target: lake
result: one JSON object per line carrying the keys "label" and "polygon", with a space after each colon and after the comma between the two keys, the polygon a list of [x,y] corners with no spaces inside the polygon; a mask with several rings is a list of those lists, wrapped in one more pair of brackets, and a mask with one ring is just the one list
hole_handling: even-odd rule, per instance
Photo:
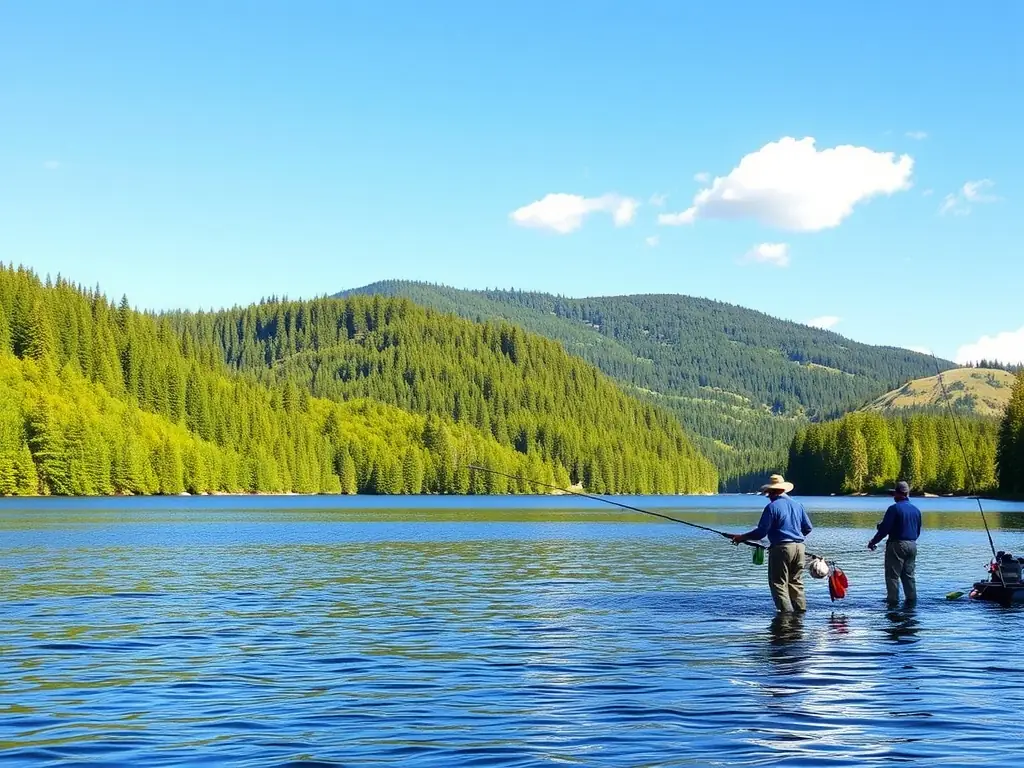
{"label": "lake", "polygon": [[[1018,764],[1024,729],[1024,611],[944,598],[983,577],[991,553],[973,500],[922,499],[926,527],[918,563],[919,606],[889,611],[883,601],[882,554],[864,551],[887,499],[803,498],[816,526],[807,549],[836,556],[852,583],[847,599],[831,603],[825,582],[806,577],[809,610],[800,620],[776,620],[766,584],[766,566],[751,563],[751,551],[704,532],[571,497],[439,498],[216,497],[208,498],[0,500],[0,759],[16,765],[352,765],[471,766],[609,765],[622,766],[759,765]],[[626,502],[736,532],[753,528],[764,500],[749,496],[622,498]],[[986,507],[997,546],[1024,555],[1024,506],[989,502]]]}

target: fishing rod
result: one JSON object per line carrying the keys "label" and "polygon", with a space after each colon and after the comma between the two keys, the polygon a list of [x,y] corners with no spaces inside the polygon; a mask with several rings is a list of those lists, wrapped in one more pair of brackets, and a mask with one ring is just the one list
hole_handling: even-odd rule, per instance
{"label": "fishing rod", "polygon": [[996,558],[997,554],[993,539],[977,487],[973,467],[968,457],[959,427],[959,422],[950,400],[947,389],[942,378],[942,372],[937,358],[932,352],[932,356],[937,372],[937,378],[948,410],[951,416],[956,437],[963,456],[970,486],[968,492],[973,490],[975,499],[977,502],[993,557]]}
{"label": "fishing rod", "polygon": [[[605,503],[627,510],[663,519],[715,534],[731,540],[732,534],[706,526],[637,507],[599,496],[591,495],[524,477],[509,474],[477,465],[469,464],[467,468],[504,477],[511,480],[527,483],[583,498]],[[744,544],[761,549],[767,548],[758,542],[746,540]],[[825,557],[808,552],[807,556],[813,559],[827,560]],[[861,550],[836,554],[864,554]]]}

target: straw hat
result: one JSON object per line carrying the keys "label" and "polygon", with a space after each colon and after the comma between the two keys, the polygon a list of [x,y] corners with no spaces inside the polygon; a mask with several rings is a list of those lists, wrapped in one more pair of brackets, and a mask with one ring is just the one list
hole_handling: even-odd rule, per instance
{"label": "straw hat", "polygon": [[791,483],[785,481],[782,475],[778,474],[774,474],[769,477],[769,482],[761,487],[761,492],[764,493],[769,491],[776,490],[788,493],[793,490],[795,486]]}

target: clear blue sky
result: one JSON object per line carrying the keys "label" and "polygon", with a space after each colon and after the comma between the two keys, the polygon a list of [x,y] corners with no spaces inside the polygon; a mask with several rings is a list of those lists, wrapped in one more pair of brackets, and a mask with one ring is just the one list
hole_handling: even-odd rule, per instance
{"label": "clear blue sky", "polygon": [[[147,308],[221,307],[274,294],[305,298],[387,278],[423,279],[463,287],[520,287],[574,295],[673,292],[712,297],[801,321],[832,316],[834,330],[866,342],[930,347],[945,357],[985,335],[1024,330],[1024,153],[1023,2],[830,3],[530,2],[59,2],[24,0],[0,4],[0,258],[80,281]],[[702,187],[695,174],[728,177],[742,158],[786,137],[815,139],[814,151],[852,144],[888,166],[874,171],[855,157],[843,167],[824,165],[787,194],[786,179],[803,172],[776,165],[750,207],[711,203],[681,226],[659,226],[658,215],[686,212]],[[578,196],[598,208],[561,234],[510,216],[553,192]],[[906,153],[914,161],[894,192],[856,197]],[[618,227],[611,216],[625,197],[641,204]],[[840,202],[821,213],[808,210],[836,191]],[[763,260],[743,258],[760,244]]]}

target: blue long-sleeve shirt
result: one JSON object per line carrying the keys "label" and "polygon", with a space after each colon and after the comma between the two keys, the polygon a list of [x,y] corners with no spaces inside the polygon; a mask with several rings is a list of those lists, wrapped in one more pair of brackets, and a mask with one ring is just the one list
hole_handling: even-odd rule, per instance
{"label": "blue long-sleeve shirt", "polygon": [[788,542],[803,542],[805,538],[812,530],[812,526],[807,514],[802,505],[787,495],[783,494],[765,507],[755,532],[756,539],[767,537],[772,545]]}
{"label": "blue long-sleeve shirt", "polygon": [[920,510],[906,499],[892,504],[887,510],[883,519],[877,526],[877,532],[872,541],[876,544],[887,536],[893,541],[916,541],[920,535],[922,522]]}

